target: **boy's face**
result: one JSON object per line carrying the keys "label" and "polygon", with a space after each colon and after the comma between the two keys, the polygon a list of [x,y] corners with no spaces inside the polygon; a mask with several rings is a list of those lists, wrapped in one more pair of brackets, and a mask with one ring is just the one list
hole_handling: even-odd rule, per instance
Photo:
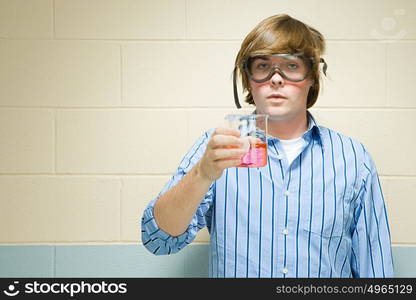
{"label": "boy's face", "polygon": [[271,78],[264,82],[259,83],[249,79],[249,81],[252,96],[256,106],[256,113],[268,114],[271,121],[274,120],[282,122],[288,121],[292,121],[306,114],[306,109],[307,97],[309,90],[312,85],[312,81],[309,76],[303,80],[298,82],[289,81],[280,75],[279,72],[275,72]]}

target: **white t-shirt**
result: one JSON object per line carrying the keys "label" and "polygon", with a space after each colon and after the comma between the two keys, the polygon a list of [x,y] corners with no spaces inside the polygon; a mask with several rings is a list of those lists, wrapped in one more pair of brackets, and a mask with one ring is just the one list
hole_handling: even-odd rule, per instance
{"label": "white t-shirt", "polygon": [[305,142],[302,137],[299,137],[299,138],[287,140],[280,140],[281,143],[286,155],[288,162],[289,166],[293,160],[300,154],[304,146]]}

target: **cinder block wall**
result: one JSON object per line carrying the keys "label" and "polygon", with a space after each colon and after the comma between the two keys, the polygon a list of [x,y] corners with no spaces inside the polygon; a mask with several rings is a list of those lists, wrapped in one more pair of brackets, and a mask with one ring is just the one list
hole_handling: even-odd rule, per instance
{"label": "cinder block wall", "polygon": [[[416,61],[416,5],[414,0],[350,0],[340,1],[322,0],[310,1],[248,0],[214,1],[196,0],[0,0],[0,245],[127,244],[140,242],[140,221],[142,210],[168,179],[187,149],[204,130],[220,125],[225,114],[234,111],[233,104],[231,75],[234,59],[243,38],[260,20],[277,13],[287,13],[317,28],[326,36],[328,44],[326,55],[329,76],[323,80],[323,92],[312,112],[320,123],[356,138],[367,145],[377,164],[387,204],[394,246],[416,245],[416,200],[416,158],[415,154],[416,104],[414,97]],[[194,243],[207,243],[210,236],[203,230]]]}

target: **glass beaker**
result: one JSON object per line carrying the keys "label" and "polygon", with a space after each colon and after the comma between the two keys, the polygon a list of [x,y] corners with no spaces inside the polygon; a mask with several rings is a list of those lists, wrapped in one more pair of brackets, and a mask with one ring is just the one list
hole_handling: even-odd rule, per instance
{"label": "glass beaker", "polygon": [[225,118],[228,122],[229,127],[239,130],[241,134],[240,136],[244,142],[244,146],[247,150],[246,154],[241,159],[241,163],[236,167],[264,167],[267,163],[267,127],[268,115],[262,114],[251,114],[247,115],[239,114],[228,114]]}

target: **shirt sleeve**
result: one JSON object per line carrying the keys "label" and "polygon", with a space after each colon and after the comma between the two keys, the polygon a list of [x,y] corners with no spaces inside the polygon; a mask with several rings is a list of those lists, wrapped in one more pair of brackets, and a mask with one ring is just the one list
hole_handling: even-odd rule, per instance
{"label": "shirt sleeve", "polygon": [[354,277],[374,278],[387,277],[394,277],[391,244],[391,239],[385,203],[379,179],[374,162],[369,154],[363,146],[364,156],[361,173],[361,181],[357,204],[354,213],[355,228],[353,228],[352,243],[352,272]]}
{"label": "shirt sleeve", "polygon": [[213,128],[202,135],[194,144],[182,160],[176,171],[158,195],[152,199],[144,211],[141,223],[141,238],[144,246],[151,252],[156,255],[163,255],[175,253],[182,249],[193,241],[198,231],[206,226],[210,227],[211,206],[214,197],[213,188],[214,183],[210,187],[207,193],[197,209],[195,214],[185,232],[178,236],[174,237],[160,229],[154,217],[153,212],[154,205],[158,198],[178,183],[192,168],[200,159],[204,153],[210,136],[214,130]]}

